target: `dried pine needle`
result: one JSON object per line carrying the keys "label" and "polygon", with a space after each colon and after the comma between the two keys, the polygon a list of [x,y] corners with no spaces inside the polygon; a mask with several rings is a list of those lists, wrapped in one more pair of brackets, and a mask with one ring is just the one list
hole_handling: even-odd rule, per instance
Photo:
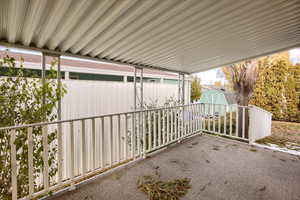
{"label": "dried pine needle", "polygon": [[179,200],[179,198],[185,195],[190,187],[190,179],[186,178],[180,179],[176,179],[172,181],[168,181],[164,182],[159,180],[154,179],[152,176],[143,176],[138,182],[138,188],[149,196],[149,200]]}

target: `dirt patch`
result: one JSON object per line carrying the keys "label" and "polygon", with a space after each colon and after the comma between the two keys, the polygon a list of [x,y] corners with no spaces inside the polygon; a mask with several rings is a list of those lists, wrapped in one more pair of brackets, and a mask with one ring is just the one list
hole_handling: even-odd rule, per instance
{"label": "dirt patch", "polygon": [[200,191],[204,191],[205,190],[207,186],[211,185],[211,182],[209,182],[206,184],[202,187],[201,187]]}
{"label": "dirt patch", "polygon": [[253,152],[257,152],[257,149],[251,148],[250,151]]}
{"label": "dirt patch", "polygon": [[255,142],[262,144],[275,144],[279,146],[280,147],[285,147],[285,148],[297,150],[299,148],[300,150],[300,123],[282,122],[277,121],[273,121],[272,124],[272,135],[268,137],[258,140]]}
{"label": "dirt patch", "polygon": [[272,136],[276,138],[281,139],[284,141],[288,141],[288,142],[300,144],[300,123],[285,122],[273,121],[272,122]]}
{"label": "dirt patch", "polygon": [[190,184],[190,179],[186,178],[181,179],[177,179],[170,181],[165,181],[158,180],[154,178],[151,176],[143,176],[138,182],[138,188],[142,191],[148,195],[149,200],[179,200],[179,198],[185,195],[191,187]]}
{"label": "dirt patch", "polygon": [[219,151],[220,150],[220,146],[214,145],[212,149],[212,150]]}
{"label": "dirt patch", "polygon": [[267,189],[266,186],[263,186],[263,187],[258,190],[262,192],[265,191]]}

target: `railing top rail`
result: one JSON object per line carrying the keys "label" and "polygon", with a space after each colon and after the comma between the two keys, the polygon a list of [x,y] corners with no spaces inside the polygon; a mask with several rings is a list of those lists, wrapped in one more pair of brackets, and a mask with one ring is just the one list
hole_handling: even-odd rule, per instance
{"label": "railing top rail", "polygon": [[[48,122],[41,122],[28,124],[16,125],[14,126],[0,127],[0,131],[7,130],[24,128],[35,127],[48,125],[55,124],[70,122],[78,121],[83,120],[87,120],[92,119],[109,117],[113,116],[131,114],[143,112],[156,111],[166,109],[171,109],[175,108],[191,106],[191,105],[206,104],[210,104],[208,103],[193,103],[191,104],[180,105],[165,107],[167,106],[164,106],[156,108],[151,109],[147,109],[132,111],[116,113],[105,114],[101,115],[90,116],[88,117],[78,118],[63,120],[59,120]],[[247,107],[249,106],[244,106],[238,105],[236,106],[243,107]],[[224,105],[222,104],[214,104],[217,105]]]}
{"label": "railing top rail", "polygon": [[192,104],[180,105],[165,107],[165,106],[157,108],[150,109],[146,109],[133,111],[124,112],[107,114],[91,116],[87,117],[70,119],[64,120],[59,120],[48,122],[42,122],[27,124],[11,126],[4,127],[0,127],[0,131],[14,129],[26,128],[31,127],[35,127],[48,125],[55,124],[64,123],[68,122],[93,119],[98,118],[103,118],[113,116],[131,114],[143,112],[154,111],[166,109],[170,109],[174,108],[185,107],[193,105],[201,104],[203,103],[194,103]]}
{"label": "railing top rail", "polygon": [[272,115],[272,113],[262,108],[258,107],[254,105],[249,105],[249,107],[251,107],[263,112],[267,114]]}

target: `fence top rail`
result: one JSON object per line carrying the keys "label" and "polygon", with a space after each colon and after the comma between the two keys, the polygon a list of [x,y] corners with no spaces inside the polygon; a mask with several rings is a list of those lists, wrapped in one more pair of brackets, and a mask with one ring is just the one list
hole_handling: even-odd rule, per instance
{"label": "fence top rail", "polygon": [[263,112],[272,116],[272,113],[266,110],[261,108],[254,105],[249,105],[250,109],[251,107]]}
{"label": "fence top rail", "polygon": [[193,105],[202,104],[200,103],[195,103],[193,104],[179,105],[166,107],[166,106],[151,109],[147,109],[132,111],[124,112],[107,114],[91,116],[87,117],[70,119],[64,120],[59,120],[48,122],[41,122],[28,124],[16,125],[14,126],[0,127],[0,131],[6,130],[15,129],[25,128],[42,126],[54,124],[59,124],[63,123],[70,122],[85,120],[100,118],[111,117],[111,116],[124,115],[134,114],[144,112],[156,111],[161,110],[168,109],[172,109],[176,108],[185,107]]}
{"label": "fence top rail", "polygon": [[[189,107],[187,106],[206,104],[208,103],[191,103],[193,104],[179,105],[166,107],[166,106],[150,109],[145,109],[133,111],[116,113],[107,114],[92,116],[87,117],[70,119],[64,120],[59,120],[48,122],[41,122],[28,124],[16,125],[14,126],[0,127],[0,131],[15,129],[25,128],[42,126],[54,124],[59,124],[64,123],[77,121],[94,119],[98,118],[102,118],[115,116],[120,115],[126,115],[139,113],[144,112],[148,112],[161,110],[165,110],[183,107]],[[246,106],[242,106],[238,105],[236,106],[243,107],[248,107]],[[214,104],[217,105],[219,104]]]}

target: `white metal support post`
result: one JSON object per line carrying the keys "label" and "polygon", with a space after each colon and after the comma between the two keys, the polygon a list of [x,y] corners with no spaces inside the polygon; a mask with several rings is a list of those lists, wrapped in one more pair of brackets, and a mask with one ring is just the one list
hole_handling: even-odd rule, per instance
{"label": "white metal support post", "polygon": [[[137,67],[135,67],[134,74],[134,109],[135,111],[144,109],[143,87],[143,68]],[[137,139],[137,143],[138,155],[140,155],[143,149],[141,145],[141,140],[143,137],[144,132],[143,129],[143,124],[142,115],[141,111],[138,115],[138,128],[136,128],[136,123],[137,119],[136,118],[136,113],[135,115],[133,121],[134,119],[134,131],[133,133],[134,135]],[[146,157],[145,152],[143,152],[143,157]],[[138,82],[138,78],[139,76],[139,80]]]}
{"label": "white metal support post", "polygon": [[[179,104],[183,105],[182,110],[181,122],[182,120],[181,125],[181,134],[179,135],[183,136],[184,135],[185,127],[184,129],[185,110],[184,106],[185,102],[185,75],[180,73],[178,75],[178,98]],[[181,140],[177,141],[180,142],[180,141]]]}
{"label": "white metal support post", "polygon": [[[43,87],[42,90],[43,94],[42,101],[42,105],[44,106],[46,102],[45,91],[45,86],[46,70],[46,56],[43,52],[42,54],[42,73],[41,71],[42,86]],[[45,115],[44,117],[46,117]]]}
{"label": "white metal support post", "polygon": [[[61,96],[62,92],[61,75],[61,60],[60,55],[52,54],[50,54],[42,52],[42,71],[41,75],[42,81],[42,85],[44,86],[46,79],[46,57],[50,57],[57,58],[57,80],[58,94],[57,92],[58,98],[58,107],[57,112],[58,120],[61,120]],[[46,102],[45,94],[43,94],[43,104],[47,103]],[[43,91],[44,93],[46,92],[44,91]]]}
{"label": "white metal support post", "polygon": [[[62,134],[62,125],[60,122],[58,125],[58,159],[59,157],[58,164],[58,182],[61,186],[62,182],[62,178],[63,174],[62,175],[63,169],[63,153]],[[61,120],[62,118],[62,107],[61,103],[62,97],[62,93],[61,68],[61,57],[59,56],[56,58],[58,59],[57,66],[57,78],[58,96],[58,107],[57,112],[58,120]]]}
{"label": "white metal support post", "polygon": [[[61,108],[62,108],[61,102],[62,96],[62,83],[61,78],[62,80],[61,71],[61,59],[60,55],[54,54],[50,54],[42,52],[42,74],[41,72],[42,83],[43,87],[44,87],[46,80],[46,57],[52,57],[57,59],[57,85],[58,89],[57,96],[58,101],[57,104],[57,119],[60,120],[62,119],[62,112]],[[58,132],[58,159],[59,157],[58,164],[58,181],[59,185],[62,184],[62,180],[63,162],[63,158],[62,135],[62,124],[59,123],[57,126]],[[46,102],[45,92],[44,89],[46,88],[43,88],[43,98],[42,100],[43,106]]]}

